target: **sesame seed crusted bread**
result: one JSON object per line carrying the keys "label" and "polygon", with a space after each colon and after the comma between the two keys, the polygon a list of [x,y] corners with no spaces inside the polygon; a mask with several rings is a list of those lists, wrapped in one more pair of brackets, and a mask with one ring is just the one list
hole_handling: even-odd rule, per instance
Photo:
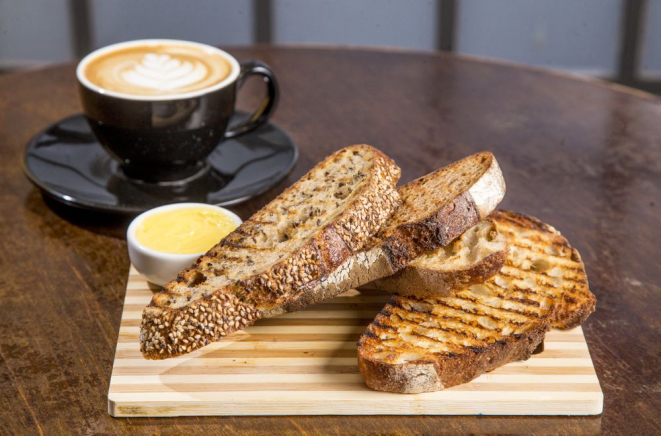
{"label": "sesame seed crusted bread", "polygon": [[578,253],[556,230],[534,218],[509,212],[497,211],[491,215],[498,228],[508,239],[510,250],[505,264],[499,273],[482,284],[475,284],[455,290],[452,296],[420,298],[395,295],[365,331],[358,343],[359,369],[369,387],[376,390],[403,393],[431,392],[467,382],[508,362],[528,359],[543,339],[549,327],[569,328],[578,325],[594,310],[596,299],[589,291],[584,268]]}
{"label": "sesame seed crusted bread", "polygon": [[508,252],[507,238],[498,232],[496,225],[491,219],[485,219],[469,229],[449,244],[434,251],[423,253],[412,261],[404,268],[391,276],[380,279],[361,287],[361,292],[371,290],[415,296],[420,298],[451,295],[456,289],[484,282],[499,272],[505,262]]}
{"label": "sesame seed crusted bread", "polygon": [[290,301],[269,311],[268,316],[294,311],[378,279],[392,275],[421,254],[446,245],[493,211],[505,194],[505,182],[495,157],[490,152],[482,152],[467,157],[404,185],[398,189],[402,203],[378,233],[363,250],[348,258],[325,280],[309,283],[313,290],[303,293],[302,298]]}
{"label": "sesame seed crusted bread", "polygon": [[317,165],[297,182],[232,232],[154,296],[143,312],[140,337],[142,354],[149,359],[160,359],[185,354],[243,328],[292,301],[301,300],[313,288],[306,285],[324,280],[348,258],[360,250],[380,228],[400,203],[399,195],[395,187],[401,172],[393,161],[376,149],[367,145],[356,145],[341,149]]}

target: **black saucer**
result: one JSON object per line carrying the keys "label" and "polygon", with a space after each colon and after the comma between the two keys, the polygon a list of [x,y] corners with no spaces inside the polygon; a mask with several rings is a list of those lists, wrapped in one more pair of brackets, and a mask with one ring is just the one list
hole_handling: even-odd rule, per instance
{"label": "black saucer", "polygon": [[49,196],[68,205],[98,211],[134,214],[164,204],[178,202],[202,202],[221,205],[230,205],[248,200],[266,191],[282,180],[292,169],[298,157],[298,151],[292,140],[284,131],[269,123],[251,132],[236,138],[225,140],[208,158],[208,169],[187,181],[170,184],[151,184],[138,181],[126,177],[116,161],[111,158],[97,141],[83,115],[79,114],[62,120],[46,129],[31,140],[26,149],[24,159],[24,171],[33,183]]}

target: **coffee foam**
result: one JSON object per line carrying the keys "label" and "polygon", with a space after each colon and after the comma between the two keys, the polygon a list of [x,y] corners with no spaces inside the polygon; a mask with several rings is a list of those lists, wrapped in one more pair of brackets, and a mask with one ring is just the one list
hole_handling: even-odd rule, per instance
{"label": "coffee foam", "polygon": [[134,95],[176,95],[200,90],[215,85],[229,76],[232,70],[231,64],[219,53],[194,46],[171,44],[146,44],[122,48],[108,52],[90,60],[84,71],[85,77],[95,85],[105,90]]}

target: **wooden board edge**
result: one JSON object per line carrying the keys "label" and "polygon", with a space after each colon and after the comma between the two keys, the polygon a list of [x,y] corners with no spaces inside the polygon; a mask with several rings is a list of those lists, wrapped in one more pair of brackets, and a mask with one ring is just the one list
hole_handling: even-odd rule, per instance
{"label": "wooden board edge", "polygon": [[382,402],[376,402],[369,407],[356,408],[348,401],[344,400],[300,405],[294,408],[277,404],[243,402],[230,403],[222,402],[191,402],[184,405],[177,402],[154,402],[150,403],[123,401],[116,402],[109,398],[108,405],[108,413],[114,417],[163,417],[196,416],[266,416],[258,410],[269,405],[270,411],[268,416],[299,416],[314,415],[353,416],[376,415],[405,416],[475,416],[479,415],[498,416],[595,416],[603,413],[603,393],[595,392],[579,400],[570,403],[565,399],[552,400],[544,399],[533,400],[501,401],[490,403],[479,403],[469,400],[453,403],[450,407],[444,406],[440,401],[436,410],[428,405],[423,408],[415,401],[387,405]]}

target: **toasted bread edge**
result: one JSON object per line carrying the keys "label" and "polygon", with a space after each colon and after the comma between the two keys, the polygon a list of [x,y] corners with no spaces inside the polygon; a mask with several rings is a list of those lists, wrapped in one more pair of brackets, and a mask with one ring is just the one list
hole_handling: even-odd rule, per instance
{"label": "toasted bread edge", "polygon": [[550,327],[549,321],[545,320],[518,338],[511,337],[494,343],[486,347],[473,350],[454,356],[436,356],[432,359],[401,364],[390,364],[371,358],[368,351],[362,347],[363,341],[368,341],[369,337],[362,335],[358,345],[358,363],[359,369],[368,387],[375,390],[396,393],[420,393],[437,391],[470,381],[482,374],[493,370],[509,362],[528,359],[543,340]]}

